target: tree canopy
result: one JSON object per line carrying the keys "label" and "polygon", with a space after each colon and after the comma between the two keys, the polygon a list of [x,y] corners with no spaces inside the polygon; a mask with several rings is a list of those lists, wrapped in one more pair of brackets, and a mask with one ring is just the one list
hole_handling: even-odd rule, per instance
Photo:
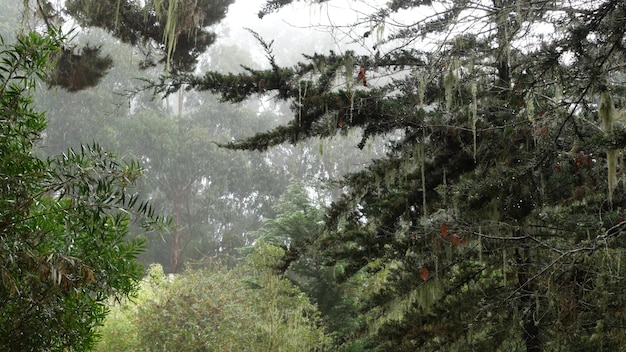
{"label": "tree canopy", "polygon": [[[126,0],[122,1],[114,0],[108,1],[70,0],[59,3],[43,0],[22,0],[25,8],[24,16],[35,19],[46,27],[51,28],[61,26],[65,23],[73,23],[83,28],[98,28],[103,29],[122,42],[132,45],[141,52],[143,56],[138,66],[145,69],[164,62],[167,73],[192,72],[196,67],[199,57],[216,40],[216,36],[209,28],[223,19],[234,0],[154,0],[146,1]],[[49,85],[61,87],[70,91],[78,91],[96,86],[113,64],[111,57],[101,53],[100,47],[87,44],[81,48],[69,43],[65,43],[63,48],[55,53],[52,58],[56,63],[47,80]],[[40,24],[35,23],[33,27],[38,28]],[[30,17],[31,12],[36,15]]]}
{"label": "tree canopy", "polygon": [[[144,48],[146,59],[140,64],[145,67],[154,65],[156,61],[166,60],[168,65],[172,72],[185,72],[192,71],[197,63],[198,56],[206,50],[215,40],[215,34],[209,31],[208,27],[223,19],[229,6],[235,0],[166,0],[138,1],[132,0],[120,1],[116,0],[106,1],[70,0],[65,3],[65,12],[77,20],[81,26],[102,28],[110,32],[114,36],[124,42]],[[153,47],[160,56],[166,53],[165,57],[155,58],[151,55]]]}
{"label": "tree canopy", "polygon": [[[264,150],[285,142],[298,143],[313,137],[329,137],[351,128],[362,131],[361,147],[375,135],[388,138],[390,152],[361,171],[346,176],[342,182],[346,192],[327,210],[325,230],[307,245],[308,250],[323,252],[340,280],[360,280],[366,295],[362,335],[371,350],[392,351],[438,350],[504,350],[508,351],[611,350],[624,345],[624,267],[623,212],[626,200],[623,184],[622,151],[626,145],[623,120],[626,5],[623,1],[603,0],[585,2],[529,0],[437,1],[392,1],[350,29],[355,43],[364,43],[366,50],[306,54],[302,62],[290,68],[277,65],[271,41],[258,38],[272,66],[266,70],[247,68],[245,73],[231,74],[209,71],[202,75],[180,74],[156,84],[158,92],[171,93],[182,88],[215,92],[225,101],[239,102],[257,94],[291,102],[293,117],[289,123],[226,146],[235,149]],[[263,15],[279,9],[292,1],[268,1]]]}

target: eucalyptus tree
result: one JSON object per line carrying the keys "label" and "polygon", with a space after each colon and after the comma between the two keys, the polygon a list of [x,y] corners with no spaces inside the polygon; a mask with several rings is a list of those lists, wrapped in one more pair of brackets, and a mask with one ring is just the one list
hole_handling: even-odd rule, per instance
{"label": "eucalyptus tree", "polygon": [[[234,149],[265,150],[286,142],[299,143],[310,138],[335,136],[346,129],[362,129],[361,148],[374,136],[388,136],[391,149],[385,157],[342,179],[347,191],[328,210],[325,231],[307,247],[327,253],[340,280],[359,280],[367,297],[363,333],[373,350],[504,350],[508,351],[613,350],[626,343],[623,331],[624,280],[622,231],[626,224],[621,216],[626,200],[622,185],[620,154],[625,145],[623,119],[626,4],[621,1],[605,0],[592,2],[508,0],[464,1],[391,1],[349,29],[355,42],[368,44],[367,55],[351,52],[308,53],[297,66],[279,66],[270,41],[257,38],[267,53],[270,69],[250,69],[236,75],[210,71],[200,76],[180,74],[156,84],[158,92],[170,93],[182,88],[215,92],[225,101],[240,102],[252,96],[271,96],[291,103],[293,119],[271,130],[225,146]],[[268,15],[293,1],[268,1],[259,15]]]}
{"label": "eucalyptus tree", "polygon": [[[154,205],[171,216],[174,225],[169,234],[154,238],[151,259],[163,263],[168,263],[166,270],[177,273],[186,260],[219,255],[236,255],[236,249],[248,245],[250,241],[248,233],[259,226],[262,218],[273,214],[269,204],[282,193],[287,184],[286,173],[279,169],[271,167],[264,155],[219,149],[214,140],[226,138],[220,130],[233,124],[244,123],[243,118],[248,110],[235,108],[223,109],[208,97],[204,97],[201,110],[175,118],[170,114],[147,110],[128,118],[118,135],[123,142],[120,146],[139,159],[146,169],[146,182],[141,188],[149,193]],[[167,259],[162,258],[163,244],[168,245]],[[209,124],[207,116],[212,116]]]}

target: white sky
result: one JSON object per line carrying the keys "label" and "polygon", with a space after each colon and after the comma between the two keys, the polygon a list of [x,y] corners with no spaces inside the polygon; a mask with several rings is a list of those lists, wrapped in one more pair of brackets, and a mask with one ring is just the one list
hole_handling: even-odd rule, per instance
{"label": "white sky", "polygon": [[[319,51],[321,47],[327,47],[330,42],[336,42],[333,49],[338,52],[357,49],[357,45],[349,45],[345,43],[353,40],[346,35],[352,23],[359,21],[366,21],[368,15],[376,10],[376,3],[384,4],[383,0],[337,0],[320,4],[311,4],[307,1],[297,1],[274,13],[267,15],[262,19],[258,19],[258,13],[264,2],[263,0],[237,0],[230,7],[226,18],[219,27],[220,40],[232,41],[248,50],[250,45],[257,45],[251,35],[243,28],[249,28],[260,34],[267,41],[275,40],[274,47],[276,51],[285,50],[299,50],[308,53]],[[295,41],[303,45],[290,48],[280,48],[286,43],[293,46]],[[356,37],[362,34],[368,29],[359,29]],[[371,43],[363,43],[368,46],[372,46],[374,39],[372,35]],[[292,64],[293,62],[282,62],[278,64]],[[282,57],[277,54],[277,60]],[[336,28],[331,29],[331,25]]]}

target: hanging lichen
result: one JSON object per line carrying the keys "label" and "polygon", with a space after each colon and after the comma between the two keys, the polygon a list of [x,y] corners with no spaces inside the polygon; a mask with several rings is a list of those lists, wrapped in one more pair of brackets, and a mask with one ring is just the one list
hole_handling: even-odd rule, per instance
{"label": "hanging lichen", "polygon": [[[424,128],[422,131],[422,142],[418,142],[416,145],[415,154],[416,161],[420,168],[421,186],[423,191],[422,194],[422,215],[426,217],[428,213],[427,208],[427,202],[425,188],[426,190],[425,179],[425,153],[423,141],[426,139],[426,132]],[[417,81],[417,104],[418,102],[417,110],[423,110],[426,87],[426,73],[422,72],[418,74]]]}
{"label": "hanging lichen", "polygon": [[346,87],[348,91],[351,91],[353,84],[354,75],[353,71],[355,67],[354,66],[354,61],[351,55],[346,55],[343,60],[344,66],[344,76]]}
{"label": "hanging lichen", "polygon": [[117,0],[116,8],[115,23],[115,28],[117,29],[119,26],[119,21],[121,5],[122,1],[121,0]]}
{"label": "hanging lichen", "polygon": [[459,64],[458,59],[454,58],[450,63],[446,72],[443,79],[444,85],[445,97],[446,111],[450,112],[452,105],[454,91],[458,84],[459,80],[458,69],[459,71]]}
{"label": "hanging lichen", "polygon": [[[298,104],[297,102],[298,110],[298,115],[297,119],[298,127],[302,127],[302,110],[304,103],[303,99],[305,99],[307,95],[308,85],[308,81],[299,81],[298,86]],[[304,83],[304,88],[302,87],[303,85]]]}
{"label": "hanging lichen", "polygon": [[[106,30],[121,41],[138,47],[144,57],[138,64],[143,69],[155,66],[160,62],[165,63],[167,72],[191,72],[195,69],[199,57],[216,40],[216,33],[209,31],[209,27],[223,19],[226,15],[227,9],[235,0],[155,0],[138,2],[134,1],[110,0],[93,1],[89,0],[64,0],[64,14],[70,15],[82,28],[96,27]],[[59,11],[39,11],[44,19],[58,17]],[[44,6],[50,2],[40,2]]]}
{"label": "hanging lichen", "polygon": [[354,103],[355,93],[354,91],[350,91],[349,94],[350,94],[349,98],[350,104],[350,123],[353,123],[354,111]]}
{"label": "hanging lichen", "polygon": [[385,22],[386,21],[378,21],[378,22],[375,29],[376,33],[376,42],[374,46],[374,48],[375,48],[382,44],[384,40]]}
{"label": "hanging lichen", "polygon": [[384,185],[387,190],[391,190],[395,188],[396,180],[396,179],[398,175],[398,170],[396,169],[390,169],[385,172],[384,179]]}
{"label": "hanging lichen", "polygon": [[[169,73],[171,63],[174,58],[178,61],[178,56],[182,54],[182,50],[177,50],[178,45],[183,45],[183,49],[187,50],[187,47],[193,47],[199,45],[201,41],[209,39],[209,44],[213,42],[214,35],[205,33],[199,36],[206,26],[221,19],[225,15],[228,4],[233,2],[228,0],[221,3],[214,3],[205,1],[191,0],[154,0],[154,9],[157,17],[160,22],[163,29],[163,42],[166,48],[166,69]],[[219,12],[223,11],[223,15]]]}
{"label": "hanging lichen", "polygon": [[415,145],[407,145],[409,144],[403,146],[403,153],[413,156],[409,158],[404,158],[401,162],[401,173],[405,178],[409,178],[409,174],[410,175],[416,174],[414,173],[418,171],[419,166],[416,162],[417,157],[416,154],[417,150]]}
{"label": "hanging lichen", "polygon": [[426,187],[425,164],[425,153],[424,142],[423,142],[426,138],[426,133],[424,128],[423,131],[423,139],[422,143],[419,143],[417,157],[418,155],[418,161],[420,165],[421,182],[422,194],[422,215],[427,217],[428,213],[427,206]]}
{"label": "hanging lichen", "polygon": [[498,12],[496,17],[497,35],[498,44],[500,51],[497,58],[498,72],[498,76],[497,85],[502,89],[502,93],[508,94],[510,88],[511,49],[511,39],[510,20],[509,18],[511,9],[506,7],[504,4],[500,3],[496,5]]}
{"label": "hanging lichen", "polygon": [[165,20],[163,40],[166,45],[167,49],[166,72],[169,72],[171,58],[176,46],[179,33],[180,33],[177,27],[177,18],[178,12],[177,10],[180,0],[154,0],[154,4],[157,16],[162,20]]}
{"label": "hanging lichen", "polygon": [[476,247],[477,252],[478,250],[479,259],[479,263],[483,264],[484,263],[483,258],[483,251],[482,236],[483,238],[482,232],[482,228],[479,224],[478,231],[478,243]]}
{"label": "hanging lichen", "polygon": [[530,91],[524,96],[524,101],[526,110],[526,114],[528,119],[530,122],[534,122],[535,118],[535,111],[533,97]]}
{"label": "hanging lichen", "polygon": [[507,269],[508,271],[507,264],[508,259],[507,256],[506,249],[503,249],[502,252],[502,268],[503,280],[502,285],[505,286],[507,285]]}
{"label": "hanging lichen", "polygon": [[443,172],[442,183],[441,185],[443,189],[442,200],[443,205],[447,205],[447,192],[448,188],[447,177],[446,169],[444,167]]}
{"label": "hanging lichen", "polygon": [[[599,113],[605,135],[609,138],[611,138],[613,131],[613,124],[615,120],[616,113],[611,94],[605,90],[600,95]],[[611,149],[607,151],[608,186],[608,196],[609,204],[612,204],[613,195],[617,182],[616,172],[618,149]]]}
{"label": "hanging lichen", "polygon": [[554,85],[553,102],[553,103],[557,105],[560,104],[563,98],[563,88],[558,82]]}
{"label": "hanging lichen", "polygon": [[[435,304],[442,299],[444,292],[444,286],[440,279],[432,278],[427,280],[417,287],[413,289],[405,295],[397,298],[384,307],[378,307],[378,309],[373,309],[374,316],[370,318],[368,325],[372,333],[376,332],[387,323],[400,321],[405,318],[406,314],[417,306],[426,311],[430,311]],[[387,282],[381,280],[383,284]]]}
{"label": "hanging lichen", "polygon": [[422,73],[418,75],[417,97],[418,95],[418,109],[423,109],[424,104],[424,100],[426,88],[426,74]]}
{"label": "hanging lichen", "polygon": [[380,174],[378,173],[374,173],[374,176],[376,188],[376,195],[379,196],[381,195],[381,188],[382,178]]}
{"label": "hanging lichen", "polygon": [[477,150],[477,122],[478,118],[477,111],[477,83],[472,81],[471,86],[472,101],[471,106],[471,127],[473,138],[473,158],[476,162]]}

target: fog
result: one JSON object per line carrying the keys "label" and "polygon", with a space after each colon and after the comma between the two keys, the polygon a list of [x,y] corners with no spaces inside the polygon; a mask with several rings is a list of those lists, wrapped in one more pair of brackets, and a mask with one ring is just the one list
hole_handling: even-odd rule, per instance
{"label": "fog", "polygon": [[[347,136],[322,140],[314,139],[296,146],[285,144],[271,149],[266,153],[226,150],[215,145],[250,137],[292,119],[291,101],[281,101],[270,95],[252,98],[238,104],[220,103],[218,98],[205,92],[180,92],[165,98],[143,88],[146,81],[156,79],[165,72],[164,64],[139,70],[145,50],[122,43],[102,29],[77,27],[71,20],[64,24],[65,31],[72,29],[70,37],[76,52],[86,45],[102,48],[102,54],[112,57],[113,65],[97,86],[76,92],[41,83],[35,97],[35,104],[46,113],[49,125],[40,144],[41,151],[50,155],[86,144],[98,143],[125,159],[138,159],[146,170],[137,190],[153,203],[158,212],[173,220],[173,227],[148,234],[148,249],[141,257],[143,264],[160,263],[169,272],[179,272],[190,262],[197,262],[213,256],[238,256],[240,249],[253,243],[263,222],[276,214],[274,206],[286,195],[291,185],[304,184],[310,199],[321,207],[341,194],[341,189],[327,184],[346,173],[360,169],[372,158],[384,151],[384,146],[371,141],[363,152],[356,147],[361,137],[359,130],[347,132]],[[240,1],[231,5],[225,19],[211,29],[217,33],[217,40],[199,60],[195,73],[201,75],[208,70],[223,72],[242,72],[241,65],[261,69],[270,67],[265,52],[250,31],[254,31],[268,43],[273,41],[272,50],[279,65],[293,65],[302,59],[302,53],[355,50],[367,51],[375,37],[364,43],[356,33],[340,26],[355,20],[364,20],[364,29],[370,26],[364,11],[373,9],[364,2],[347,2],[343,4],[310,6],[300,2],[260,19],[258,13],[263,1]],[[4,37],[11,37],[13,28],[41,28],[42,23],[33,17],[29,19],[17,15],[4,17],[4,21],[20,21],[2,25],[7,31]],[[22,1],[12,1],[18,14]],[[131,236],[144,236],[137,228]]]}

